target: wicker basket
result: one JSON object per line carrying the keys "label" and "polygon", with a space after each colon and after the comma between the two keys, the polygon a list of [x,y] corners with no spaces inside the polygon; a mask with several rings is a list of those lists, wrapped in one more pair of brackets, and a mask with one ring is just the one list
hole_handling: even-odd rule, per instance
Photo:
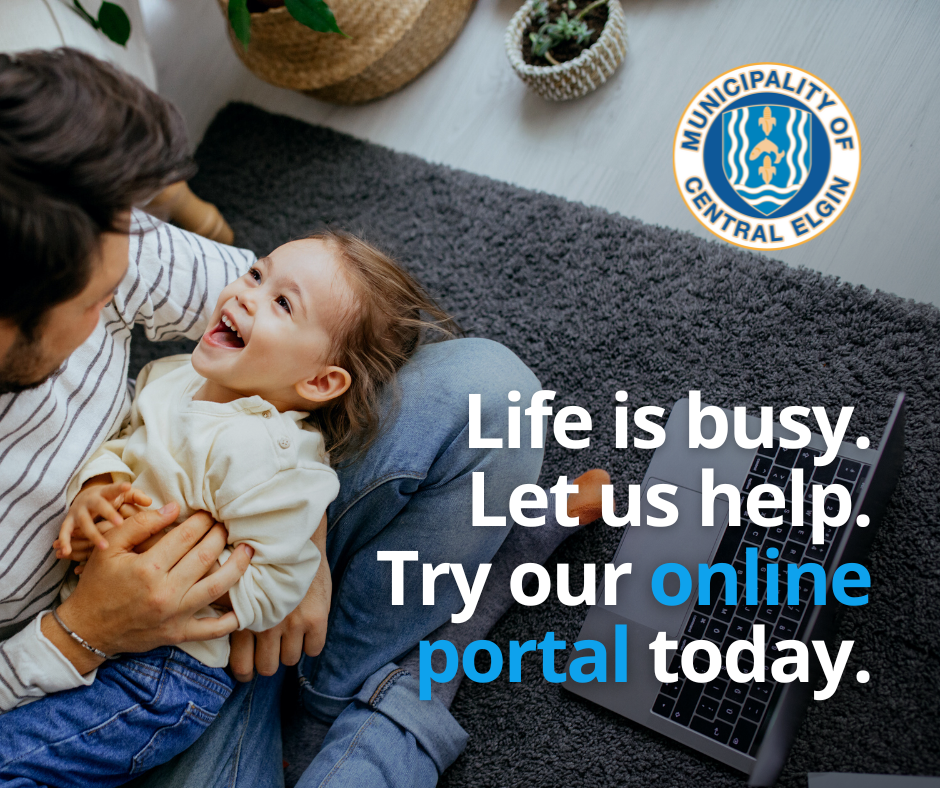
{"label": "wicker basket", "polygon": [[522,37],[531,20],[534,0],[528,0],[513,17],[507,30],[505,38],[506,51],[513,68],[523,81],[546,99],[558,101],[573,99],[583,96],[597,88],[611,76],[624,59],[628,46],[626,24],[620,0],[608,0],[608,19],[598,41],[574,59],[557,65],[547,66],[533,66],[526,63],[522,56]]}
{"label": "wicker basket", "polygon": [[284,7],[251,14],[251,40],[247,51],[236,38],[227,20],[228,0],[217,0],[226,20],[233,47],[246,66],[262,79],[277,86],[297,90],[333,103],[354,104],[369,101],[396,91],[415,78],[440,57],[461,31],[476,0],[329,0],[338,24],[350,38],[312,31],[293,19]]}

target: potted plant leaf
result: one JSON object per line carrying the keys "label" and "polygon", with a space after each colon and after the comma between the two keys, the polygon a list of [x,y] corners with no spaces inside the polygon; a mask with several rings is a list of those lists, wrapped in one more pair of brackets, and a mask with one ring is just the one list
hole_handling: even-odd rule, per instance
{"label": "potted plant leaf", "polygon": [[262,12],[271,9],[283,7],[291,17],[301,24],[316,32],[344,34],[337,24],[333,12],[324,0],[228,0],[228,17],[234,34],[247,50],[251,35],[251,11]]}
{"label": "potted plant leaf", "polygon": [[582,96],[597,88],[611,76],[623,60],[627,51],[627,34],[623,10],[619,0],[528,0],[511,20],[505,39],[507,54],[514,70],[524,82],[545,98],[553,100],[567,100]]}
{"label": "potted plant leaf", "polygon": [[460,32],[476,0],[284,0],[216,0],[229,20],[229,33],[236,55],[258,76],[271,84],[300,91],[321,99],[343,104],[355,104],[381,97],[404,86],[439,58]]}
{"label": "potted plant leaf", "polygon": [[117,4],[106,1],[101,4],[96,17],[89,13],[83,6],[79,0],[73,0],[73,9],[95,29],[99,31],[112,41],[121,46],[126,46],[131,33],[131,24],[126,12]]}

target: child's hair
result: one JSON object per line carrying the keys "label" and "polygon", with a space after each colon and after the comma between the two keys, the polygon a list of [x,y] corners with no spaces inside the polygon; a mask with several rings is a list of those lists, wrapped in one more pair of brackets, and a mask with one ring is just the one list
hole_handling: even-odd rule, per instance
{"label": "child's hair", "polygon": [[346,369],[351,375],[351,385],[344,394],[312,412],[309,419],[322,433],[333,464],[340,465],[363,453],[375,440],[380,430],[379,399],[383,387],[394,381],[395,374],[424,342],[451,338],[462,334],[454,319],[443,310],[419,283],[387,254],[352,234],[328,229],[306,236],[329,243],[338,253],[343,262],[341,271],[354,295],[354,301],[340,315],[333,329],[329,363]]}

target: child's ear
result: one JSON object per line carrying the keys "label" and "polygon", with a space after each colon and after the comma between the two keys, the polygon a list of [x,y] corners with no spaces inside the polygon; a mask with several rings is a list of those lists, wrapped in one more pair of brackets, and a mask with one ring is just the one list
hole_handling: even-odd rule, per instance
{"label": "child's ear", "polygon": [[321,404],[339,396],[347,391],[351,383],[351,376],[345,369],[335,366],[329,366],[324,369],[315,377],[298,382],[295,386],[295,390],[300,397],[313,403]]}

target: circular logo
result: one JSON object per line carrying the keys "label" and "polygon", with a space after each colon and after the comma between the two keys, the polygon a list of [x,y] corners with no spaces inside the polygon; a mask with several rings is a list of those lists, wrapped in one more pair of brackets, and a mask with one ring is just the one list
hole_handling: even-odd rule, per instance
{"label": "circular logo", "polygon": [[706,229],[732,244],[755,250],[783,249],[805,243],[828,229],[845,210],[855,191],[860,170],[860,141],[853,117],[835,90],[809,72],[783,64],[757,63],[727,71],[707,84],[687,106],[676,132],[674,143],[674,169],[678,188],[689,210]]}

